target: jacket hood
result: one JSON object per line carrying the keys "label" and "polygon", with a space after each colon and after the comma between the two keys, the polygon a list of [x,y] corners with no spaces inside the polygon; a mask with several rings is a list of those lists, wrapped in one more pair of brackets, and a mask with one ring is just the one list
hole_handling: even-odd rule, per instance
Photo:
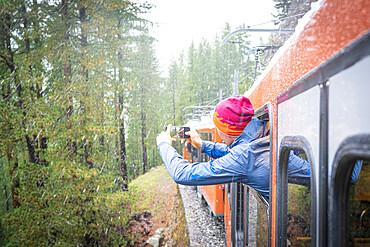
{"label": "jacket hood", "polygon": [[263,137],[263,129],[265,125],[264,122],[256,118],[253,118],[250,122],[245,128],[243,132],[238,136],[230,146],[229,148],[233,148],[235,146],[246,143],[249,143],[259,138]]}

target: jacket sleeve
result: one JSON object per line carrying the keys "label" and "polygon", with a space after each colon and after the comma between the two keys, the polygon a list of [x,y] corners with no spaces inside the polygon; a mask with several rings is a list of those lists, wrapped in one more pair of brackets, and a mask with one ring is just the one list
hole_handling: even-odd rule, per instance
{"label": "jacket sleeve", "polygon": [[362,167],[363,161],[364,160],[357,160],[355,163],[351,176],[350,183],[353,184],[357,181],[358,178]]}
{"label": "jacket sleeve", "polygon": [[241,164],[239,163],[237,158],[232,154],[227,155],[219,159],[207,162],[195,163],[190,164],[180,156],[174,148],[168,143],[163,142],[158,145],[158,149],[165,165],[170,175],[176,183],[186,185],[212,185],[232,182],[242,176],[245,172]]}
{"label": "jacket sleeve", "polygon": [[292,177],[309,178],[310,176],[310,167],[309,162],[295,155],[293,150],[291,150],[290,153],[289,157],[288,172],[288,177]]}
{"label": "jacket sleeve", "polygon": [[230,150],[228,146],[226,144],[208,141],[203,141],[202,144],[201,152],[204,153],[205,153],[212,158],[215,159],[222,157],[230,152]]}

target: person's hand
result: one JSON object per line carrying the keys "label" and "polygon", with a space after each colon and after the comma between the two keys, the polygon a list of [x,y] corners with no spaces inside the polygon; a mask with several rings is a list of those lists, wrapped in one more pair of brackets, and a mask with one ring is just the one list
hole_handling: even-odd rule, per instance
{"label": "person's hand", "polygon": [[166,131],[162,131],[156,138],[157,143],[157,147],[160,143],[165,142],[169,143],[171,146],[172,142],[176,141],[175,139],[171,137],[170,133],[172,126],[170,123],[167,127]]}
{"label": "person's hand", "polygon": [[199,135],[197,131],[195,129],[191,128],[190,127],[190,131],[186,132],[185,134],[191,137],[186,141],[185,145],[187,145],[187,143],[191,143],[193,147],[197,149],[201,149],[202,147],[202,140]]}

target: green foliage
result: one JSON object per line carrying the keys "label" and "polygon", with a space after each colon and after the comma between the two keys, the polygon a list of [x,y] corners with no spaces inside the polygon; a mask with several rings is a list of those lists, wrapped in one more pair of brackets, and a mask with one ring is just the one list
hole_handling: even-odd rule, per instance
{"label": "green foliage", "polygon": [[6,231],[13,233],[9,236],[9,242],[16,246],[21,245],[31,246],[42,245],[82,245],[86,246],[97,245],[121,245],[125,243],[126,239],[124,232],[127,221],[131,213],[134,197],[128,192],[111,193],[114,187],[113,178],[102,174],[95,169],[82,168],[77,170],[72,166],[61,169],[51,166],[45,167],[29,163],[18,169],[21,182],[17,199],[21,201],[21,205],[3,218],[2,225],[7,227]]}
{"label": "green foliage", "polygon": [[[123,245],[133,238],[126,233],[125,229],[128,217],[135,207],[135,191],[126,190],[128,182],[150,168],[161,164],[155,141],[156,136],[168,123],[181,124],[186,122],[184,107],[191,105],[214,105],[220,97],[219,93],[222,88],[222,98],[232,95],[231,84],[237,68],[241,79],[250,73],[252,62],[246,59],[249,47],[248,36],[244,34],[234,37],[237,44],[221,45],[217,39],[213,45],[204,39],[197,48],[193,43],[186,57],[183,53],[177,61],[172,62],[168,79],[160,78],[148,22],[140,18],[140,14],[149,10],[151,5],[119,0],[95,1],[1,1],[0,46],[0,190],[0,242],[10,246],[27,245]],[[248,78],[239,85],[243,91],[249,87],[252,80]],[[231,26],[225,25],[223,37],[231,31]]]}
{"label": "green foliage", "polygon": [[275,2],[275,6],[274,6],[278,13],[276,15],[272,15],[278,20],[280,20],[286,17],[287,17],[288,12],[292,1],[290,0],[272,0]]}
{"label": "green foliage", "polygon": [[0,70],[1,97],[0,102],[0,169],[1,207],[0,243],[11,245],[85,245],[126,245],[127,241],[134,238],[126,233],[126,222],[137,201],[131,191],[123,191],[125,181],[121,165],[121,143],[117,141],[121,114],[125,116],[125,108],[130,101],[127,97],[122,105],[118,104],[118,95],[130,96],[130,80],[138,73],[129,58],[133,56],[145,23],[137,15],[150,9],[150,5],[138,5],[128,1],[90,1],[84,2],[50,1],[20,1],[2,3],[0,32],[1,45]]}
{"label": "green foliage", "polygon": [[[207,40],[203,40],[196,49],[194,42],[191,44],[188,50],[187,61],[182,54],[178,61],[172,61],[169,70],[169,77],[166,82],[164,87],[167,91],[166,98],[167,98],[165,119],[169,123],[176,125],[180,125],[185,124],[190,117],[199,114],[195,111],[184,111],[183,109],[188,106],[212,106],[216,105],[220,98],[225,98],[234,94],[232,85],[235,81],[235,71],[238,71],[240,95],[243,93],[252,85],[253,79],[250,75],[253,70],[253,62],[248,59],[249,46],[248,35],[244,33],[234,36],[232,40],[236,43],[222,45],[219,38],[216,37],[214,44],[210,44]],[[223,38],[231,32],[231,27],[226,23],[223,33]],[[246,28],[243,24],[237,29]]]}

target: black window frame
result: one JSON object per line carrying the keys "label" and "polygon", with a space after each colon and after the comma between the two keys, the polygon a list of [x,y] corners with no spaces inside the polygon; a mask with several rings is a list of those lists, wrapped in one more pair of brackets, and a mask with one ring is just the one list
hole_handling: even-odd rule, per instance
{"label": "black window frame", "polygon": [[336,152],[332,166],[332,175],[329,182],[329,187],[328,191],[329,195],[329,220],[330,224],[328,242],[329,240],[329,246],[349,246],[348,213],[348,201],[351,175],[356,160],[370,160],[370,134],[360,134],[348,137],[342,142]]}
{"label": "black window frame", "polygon": [[[269,169],[269,200],[267,201],[261,194],[257,192],[257,193],[259,197],[264,203],[267,209],[268,225],[268,246],[271,246],[271,222],[272,208],[270,207],[272,198],[272,147],[273,137],[272,132],[273,134],[274,129],[273,129],[275,125],[273,116],[272,115],[272,106],[271,102],[267,102],[261,107],[256,110],[255,109],[254,117],[259,119],[262,120],[266,120],[266,115],[268,116],[269,128],[267,132],[264,128],[264,135],[268,136],[269,134],[270,138],[270,148]],[[248,228],[247,226],[246,229]]]}
{"label": "black window frame", "polygon": [[277,176],[277,180],[276,187],[277,185],[276,212],[276,226],[277,230],[276,239],[277,246],[287,246],[287,209],[288,175],[289,155],[291,150],[303,151],[306,155],[310,166],[311,182],[310,180],[311,202],[311,246],[315,246],[316,232],[316,204],[317,200],[316,187],[315,175],[317,172],[315,166],[312,148],[308,140],[303,136],[286,136],[282,138],[280,146],[279,153]]}
{"label": "black window frame", "polygon": [[[241,243],[244,247],[248,242],[248,224],[247,224],[249,208],[249,197],[247,193],[246,185],[239,183],[231,183],[226,185],[226,192],[228,197],[229,203],[230,208],[232,213],[231,218],[232,218],[231,235],[231,246],[239,246]],[[269,133],[264,128],[264,135],[265,137],[267,132],[270,137],[270,146],[269,177],[269,201],[266,200],[260,193],[249,187],[250,190],[254,190],[258,197],[262,202],[266,208],[267,213],[268,229],[268,246],[272,245],[271,244],[271,208],[269,205],[271,204],[272,178],[272,152],[271,148],[272,138],[272,129],[274,125],[272,115],[272,106],[270,102],[267,102],[261,107],[256,110],[255,111],[254,117],[264,121],[269,121]],[[241,231],[237,227],[243,228],[244,235],[244,239],[236,239],[236,232]],[[237,222],[237,220],[241,220],[241,217],[237,217],[243,214],[244,222]],[[244,200],[241,203],[240,200]]]}

